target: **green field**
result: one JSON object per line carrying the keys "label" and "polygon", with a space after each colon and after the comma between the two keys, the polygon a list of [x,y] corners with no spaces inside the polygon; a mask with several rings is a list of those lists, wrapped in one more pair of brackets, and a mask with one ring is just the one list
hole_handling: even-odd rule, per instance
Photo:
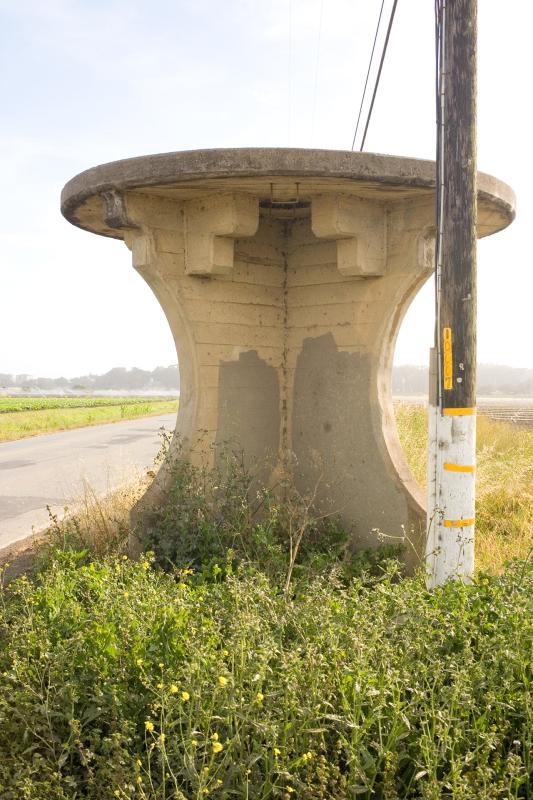
{"label": "green field", "polygon": [[91,408],[130,405],[141,405],[150,402],[165,402],[174,400],[168,397],[126,396],[61,396],[26,397],[9,396],[0,398],[0,414],[16,412],[79,408]]}
{"label": "green field", "polygon": [[144,416],[149,416],[177,412],[178,398],[146,397],[97,397],[93,396],[73,397],[0,397],[0,441],[9,441],[41,434]]}

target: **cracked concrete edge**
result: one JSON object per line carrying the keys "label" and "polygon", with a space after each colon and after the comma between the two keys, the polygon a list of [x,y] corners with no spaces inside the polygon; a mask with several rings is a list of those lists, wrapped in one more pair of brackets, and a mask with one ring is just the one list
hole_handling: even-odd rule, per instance
{"label": "cracked concrete edge", "polygon": [[[61,196],[61,211],[67,220],[78,227],[110,237],[123,238],[122,231],[92,225],[77,214],[80,207],[90,198],[107,192],[184,184],[200,180],[220,180],[222,190],[224,179],[279,176],[307,179],[330,178],[342,180],[348,183],[368,182],[380,187],[410,187],[415,192],[422,189],[434,190],[435,185],[435,165],[433,161],[379,154],[344,151],[289,148],[235,148],[182,151],[136,157],[108,163],[88,169],[71,179],[64,187]],[[505,183],[481,171],[478,175],[478,199],[501,213],[506,223],[499,230],[512,222],[515,216],[516,199],[513,190]]]}

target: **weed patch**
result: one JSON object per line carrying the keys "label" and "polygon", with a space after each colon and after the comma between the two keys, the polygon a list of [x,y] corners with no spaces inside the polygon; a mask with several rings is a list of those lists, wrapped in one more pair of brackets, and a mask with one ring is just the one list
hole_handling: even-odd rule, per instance
{"label": "weed patch", "polygon": [[57,550],[35,582],[19,578],[1,592],[0,721],[0,783],[3,799],[120,798],[333,798],[526,798],[530,796],[532,731],[531,674],[533,571],[531,563],[517,563],[500,577],[483,576],[470,588],[454,582],[430,594],[419,579],[400,580],[393,565],[371,586],[354,577],[347,586],[328,575],[317,575],[290,596],[257,568],[224,568],[200,575],[187,569],[164,572],[146,558],[134,564],[122,557],[91,560],[86,552]]}

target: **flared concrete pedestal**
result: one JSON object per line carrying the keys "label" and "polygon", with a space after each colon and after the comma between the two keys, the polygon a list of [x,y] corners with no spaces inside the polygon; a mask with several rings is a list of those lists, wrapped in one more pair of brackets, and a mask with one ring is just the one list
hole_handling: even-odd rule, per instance
{"label": "flared concrete pedestal", "polygon": [[[397,437],[391,400],[390,379],[394,343],[402,318],[416,291],[432,272],[434,259],[434,165],[430,162],[350,152],[252,149],[171,153],[116,162],[91,169],[68,182],[62,194],[62,210],[67,219],[86,230],[124,240],[133,253],[133,264],[156,294],[170,324],[179,357],[181,392],[177,429],[188,458],[210,460],[225,443],[242,448],[248,464],[266,482],[274,480],[283,466],[292,465],[295,485],[304,494],[315,493],[319,511],[339,513],[361,547],[376,545],[376,528],[393,537],[409,532],[421,552],[425,521],[422,494],[407,467]],[[495,179],[479,174],[479,236],[487,235],[506,227],[514,216],[514,196],[509,188]],[[160,503],[165,490],[163,475],[152,490],[148,500]]]}

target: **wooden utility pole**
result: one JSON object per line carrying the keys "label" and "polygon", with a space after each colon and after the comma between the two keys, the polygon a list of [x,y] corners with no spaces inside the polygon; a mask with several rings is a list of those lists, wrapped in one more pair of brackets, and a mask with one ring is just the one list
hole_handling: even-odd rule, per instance
{"label": "wooden utility pole", "polygon": [[428,468],[428,531],[426,552],[428,571],[428,585],[434,586],[454,577],[467,580],[473,575],[474,559],[476,348],[476,219],[477,211],[476,112],[477,0],[441,0],[437,10],[439,93],[438,100],[437,197],[436,336],[431,374],[434,382],[430,389],[429,455]]}

